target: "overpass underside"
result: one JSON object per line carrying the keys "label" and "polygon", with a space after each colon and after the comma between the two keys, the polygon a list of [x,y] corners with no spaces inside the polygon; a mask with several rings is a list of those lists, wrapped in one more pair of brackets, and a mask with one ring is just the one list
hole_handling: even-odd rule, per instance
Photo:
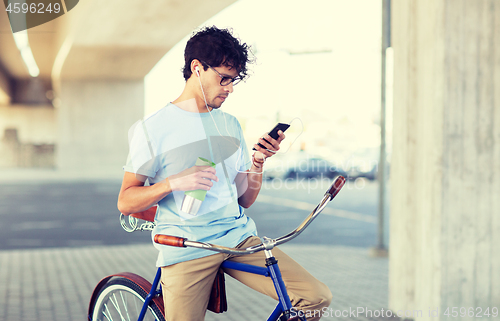
{"label": "overpass underside", "polygon": [[208,19],[235,1],[233,0],[200,1],[158,0],[146,3],[133,0],[86,0],[78,3],[74,8],[58,18],[27,30],[30,48],[41,73],[36,77],[31,76],[13,37],[7,14],[0,15],[0,151],[0,167],[50,167],[63,170],[95,172],[120,169],[126,159],[128,150],[127,129],[144,114],[144,77],[154,66],[174,45]]}

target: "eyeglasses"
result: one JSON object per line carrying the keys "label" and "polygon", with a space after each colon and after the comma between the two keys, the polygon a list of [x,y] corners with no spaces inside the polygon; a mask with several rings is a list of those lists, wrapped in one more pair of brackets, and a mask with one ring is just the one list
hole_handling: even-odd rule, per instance
{"label": "eyeglasses", "polygon": [[221,78],[220,85],[222,86],[226,86],[230,84],[231,83],[233,83],[233,86],[237,85],[242,79],[240,76],[237,76],[233,78],[231,77],[227,77],[222,75],[216,70],[205,62],[203,61],[201,61],[202,63],[206,65],[211,69]]}

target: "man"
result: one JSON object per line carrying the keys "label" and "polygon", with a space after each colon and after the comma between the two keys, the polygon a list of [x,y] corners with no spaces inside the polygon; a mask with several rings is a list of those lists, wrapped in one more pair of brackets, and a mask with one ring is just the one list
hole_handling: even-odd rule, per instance
{"label": "man", "polygon": [[[156,226],[151,236],[164,234],[231,247],[247,247],[260,243],[253,220],[244,214],[244,210],[253,204],[260,190],[265,157],[272,157],[285,137],[280,130],[278,140],[265,135],[258,140],[264,147],[254,144],[255,152],[250,159],[241,128],[236,118],[223,112],[219,109],[237,83],[247,76],[247,65],[250,61],[247,45],[232,36],[229,30],[207,27],[193,35],[186,45],[184,75],[186,82],[184,90],[178,98],[157,112],[134,125],[129,132],[130,152],[118,201],[119,211],[127,215],[145,210],[158,203],[155,220]],[[177,248],[155,244],[159,251],[157,266],[162,267],[162,283],[166,320],[171,321],[203,320],[206,310],[213,281],[221,263],[227,259],[245,263],[264,266],[264,252],[237,257],[191,248]],[[327,287],[278,249],[274,249],[274,253],[279,262],[281,271],[292,303],[299,311],[317,311],[313,320],[319,319],[319,311],[330,304],[332,294]],[[272,281],[252,274],[227,269],[226,273],[252,288],[277,299]],[[203,190],[208,192],[197,213],[191,214],[181,210],[185,191]],[[215,167],[194,165],[199,156],[215,163]],[[147,178],[149,186],[144,185]]]}

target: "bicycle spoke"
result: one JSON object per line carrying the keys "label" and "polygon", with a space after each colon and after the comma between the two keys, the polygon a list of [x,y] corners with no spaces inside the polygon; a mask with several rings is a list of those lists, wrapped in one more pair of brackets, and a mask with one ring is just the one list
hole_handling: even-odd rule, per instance
{"label": "bicycle spoke", "polygon": [[[136,321],[143,307],[144,301],[147,295],[146,293],[139,293],[134,290],[135,284],[127,280],[117,279],[110,282],[111,284],[104,288],[101,292],[96,301],[93,316],[93,320],[98,321]],[[164,321],[162,312],[154,302],[151,302],[146,308],[146,314],[144,317],[144,321],[159,320]]]}
{"label": "bicycle spoke", "polygon": [[121,321],[126,321],[121,312],[121,309],[116,298],[116,294],[114,292],[113,294],[114,302],[113,299],[110,297],[109,299],[114,306],[116,310],[120,317]]}
{"label": "bicycle spoke", "polygon": [[[110,321],[114,321],[113,320],[111,316],[111,314],[107,305],[108,304],[104,304],[105,310],[106,311],[103,311],[104,316]],[[107,315],[106,313],[107,310]]]}
{"label": "bicycle spoke", "polygon": [[136,300],[134,300],[135,310],[136,312],[141,310],[141,309],[138,305],[138,301]]}
{"label": "bicycle spoke", "polygon": [[121,299],[125,310],[126,316],[127,314],[128,321],[131,321],[129,311],[128,311],[126,298],[124,298],[123,293],[124,292],[120,292]]}
{"label": "bicycle spoke", "polygon": [[112,321],[112,318],[108,317],[108,316],[104,311],[103,314],[106,318],[108,321]]}

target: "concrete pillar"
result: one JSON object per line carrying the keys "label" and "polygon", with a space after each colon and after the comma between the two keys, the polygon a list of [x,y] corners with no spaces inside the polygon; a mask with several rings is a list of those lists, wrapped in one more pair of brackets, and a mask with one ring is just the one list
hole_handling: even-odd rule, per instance
{"label": "concrete pillar", "polygon": [[[469,308],[474,308],[474,315],[496,307],[500,309],[500,56],[500,2],[496,0],[393,0],[392,5],[392,36],[394,52],[394,124],[393,154],[391,164],[391,209],[389,283],[389,306],[394,311],[411,311],[415,320],[446,320],[445,309],[454,307],[467,309],[467,317],[457,316],[462,320],[474,320],[469,315]],[[428,314],[436,309],[439,309],[439,318]]]}
{"label": "concrete pillar", "polygon": [[58,125],[57,164],[59,169],[74,171],[80,171],[94,174],[101,173],[109,177],[109,173],[119,173],[126,160],[128,153],[128,129],[135,122],[144,116],[144,81],[140,80],[61,80],[61,105],[58,112]]}

